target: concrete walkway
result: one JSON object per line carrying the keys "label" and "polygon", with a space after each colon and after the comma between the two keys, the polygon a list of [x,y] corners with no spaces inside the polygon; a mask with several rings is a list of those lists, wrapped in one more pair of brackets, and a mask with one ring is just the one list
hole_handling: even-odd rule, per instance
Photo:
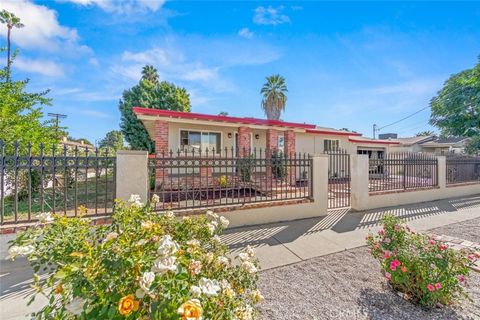
{"label": "concrete walkway", "polygon": [[304,260],[345,250],[365,245],[365,238],[370,230],[375,231],[379,229],[382,217],[386,214],[391,214],[406,220],[414,230],[422,231],[450,224],[480,217],[480,195],[469,197],[450,199],[405,206],[378,209],[361,212],[350,212],[346,209],[335,210],[330,212],[326,217],[308,219],[226,230],[228,231],[221,237],[230,247],[234,255],[248,245],[255,248],[263,270],[283,266]]}
{"label": "concrete walkway", "polygon": [[[379,229],[381,218],[388,213],[398,216],[408,221],[409,225],[418,231],[422,231],[450,224],[480,217],[480,195],[470,197],[444,200],[426,203],[360,212],[350,212],[344,209],[332,211],[325,217],[308,219],[242,228],[230,229],[221,237],[230,246],[232,254],[236,254],[249,244],[255,248],[263,270],[282,266],[364,245],[366,236],[369,230],[375,230]],[[32,273],[30,268],[24,259],[19,259],[13,262],[5,260],[7,253],[7,242],[12,239],[15,235],[1,235],[0,240],[0,319],[6,320],[17,319],[28,319],[27,314],[40,309],[45,303],[44,299],[37,300],[31,305],[27,307],[28,297],[33,292],[30,288]]]}

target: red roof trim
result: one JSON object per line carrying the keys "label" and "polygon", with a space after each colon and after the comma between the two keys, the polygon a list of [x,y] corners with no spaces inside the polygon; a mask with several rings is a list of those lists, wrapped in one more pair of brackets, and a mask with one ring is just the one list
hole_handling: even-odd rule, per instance
{"label": "red roof trim", "polygon": [[271,120],[251,118],[246,118],[226,116],[219,116],[196,113],[184,112],[165,110],[154,109],[139,107],[133,107],[132,109],[135,114],[151,115],[158,116],[175,118],[188,119],[202,120],[222,122],[245,124],[255,125],[272,126],[293,128],[308,129],[314,129],[316,125],[287,122],[276,120]]}
{"label": "red roof trim", "polygon": [[362,140],[349,138],[349,141],[354,142],[361,143],[378,144],[399,144],[399,142],[392,141],[388,141],[372,140]]}
{"label": "red roof trim", "polygon": [[335,131],[322,130],[314,129],[306,129],[306,133],[321,134],[341,135],[352,136],[362,136],[362,134],[358,133],[347,132]]}

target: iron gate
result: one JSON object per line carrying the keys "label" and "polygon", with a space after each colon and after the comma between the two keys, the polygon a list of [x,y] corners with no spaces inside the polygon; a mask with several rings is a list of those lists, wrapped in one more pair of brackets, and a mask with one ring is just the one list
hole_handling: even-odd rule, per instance
{"label": "iron gate", "polygon": [[328,179],[328,209],[347,207],[350,207],[351,190],[350,185],[350,155],[344,150],[338,149],[324,152],[329,156]]}

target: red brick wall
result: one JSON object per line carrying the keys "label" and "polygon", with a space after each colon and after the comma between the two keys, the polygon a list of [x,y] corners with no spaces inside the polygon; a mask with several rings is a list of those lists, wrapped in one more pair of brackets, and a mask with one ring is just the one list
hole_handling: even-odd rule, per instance
{"label": "red brick wall", "polygon": [[266,134],[266,153],[267,155],[271,155],[272,152],[278,150],[278,131],[274,129],[267,129]]}
{"label": "red brick wall", "polygon": [[[169,125],[167,121],[155,120],[155,150],[158,159],[162,158],[162,155],[166,157],[168,156],[169,149],[168,147]],[[155,173],[155,181],[157,186],[162,184],[163,180],[168,177],[168,168],[160,169],[159,166],[164,167],[167,165],[163,164],[157,163],[157,167]],[[158,161],[162,160],[157,160]]]}
{"label": "red brick wall", "polygon": [[[250,154],[251,142],[251,132],[252,132],[251,128],[247,127],[239,127],[238,130],[238,144],[237,148],[239,149],[239,155],[241,156],[245,156]],[[245,153],[244,155],[244,151],[245,149]]]}
{"label": "red brick wall", "polygon": [[167,153],[169,151],[168,144],[169,126],[168,122],[159,120],[155,120],[155,150],[157,154],[161,154],[163,152]]}
{"label": "red brick wall", "polygon": [[289,156],[294,153],[295,153],[295,132],[292,130],[286,130],[284,134],[284,151],[287,156]]}

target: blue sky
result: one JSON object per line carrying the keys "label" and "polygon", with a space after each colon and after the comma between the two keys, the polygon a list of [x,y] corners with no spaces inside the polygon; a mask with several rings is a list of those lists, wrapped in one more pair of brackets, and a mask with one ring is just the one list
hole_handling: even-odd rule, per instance
{"label": "blue sky", "polygon": [[[15,78],[31,78],[30,91],[50,89],[53,106],[44,111],[65,113],[69,116],[64,122],[73,137],[86,137],[93,142],[110,130],[119,128],[118,104],[122,91],[138,82],[141,67],[149,62],[158,69],[161,78],[187,88],[191,95],[192,111],[215,114],[225,111],[234,116],[263,117],[259,90],[267,75],[278,73],[286,77],[289,90],[284,120],[312,123],[322,126],[355,130],[371,137],[373,123],[383,126],[425,107],[450,74],[474,66],[480,53],[480,4],[476,2],[289,2],[177,1],[147,0],[61,0],[55,1],[1,0],[0,7],[16,13],[27,26],[12,34],[14,45],[22,51],[15,64]],[[384,130],[406,136],[428,128],[429,109]],[[0,30],[0,45],[5,45],[5,32]]]}

